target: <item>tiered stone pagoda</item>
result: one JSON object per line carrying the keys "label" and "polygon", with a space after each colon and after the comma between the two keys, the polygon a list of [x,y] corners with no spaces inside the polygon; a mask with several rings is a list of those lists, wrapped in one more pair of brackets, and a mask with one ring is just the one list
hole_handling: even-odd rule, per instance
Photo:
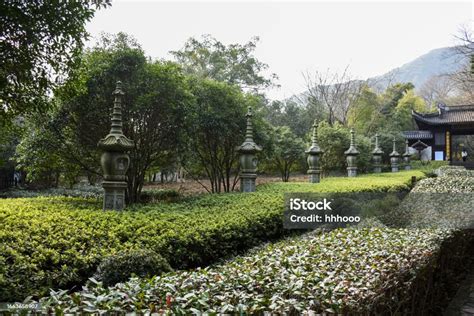
{"label": "tiered stone pagoda", "polygon": [[312,142],[311,146],[305,152],[308,156],[307,161],[309,168],[307,172],[309,176],[309,183],[320,183],[320,178],[321,170],[319,164],[320,157],[324,152],[319,146],[317,142],[317,125],[315,120],[313,126]]}
{"label": "tiered stone pagoda", "polygon": [[353,129],[351,129],[350,134],[351,132],[350,145],[349,149],[344,152],[346,156],[348,177],[355,177],[357,174],[357,157],[359,154],[359,152],[356,147],[355,142],[355,134]]}
{"label": "tiered stone pagoda", "polygon": [[382,158],[383,152],[381,148],[379,146],[378,137],[379,137],[377,133],[375,136],[375,147],[373,151],[372,150],[373,169],[374,173],[381,173],[382,167]]}
{"label": "tiered stone pagoda", "polygon": [[410,161],[411,155],[409,149],[408,140],[405,140],[405,152],[402,154],[404,167],[405,170],[410,170],[411,168]]}
{"label": "tiered stone pagoda", "polygon": [[121,82],[118,81],[113,95],[115,96],[113,111],[111,121],[112,121],[110,133],[104,138],[99,141],[98,145],[103,151],[101,158],[101,164],[104,175],[103,187],[105,192],[103,206],[103,210],[122,210],[125,206],[125,195],[127,187],[126,175],[130,162],[128,151],[134,148],[134,142],[126,137],[123,133],[122,128],[122,97],[124,93],[121,88]]}
{"label": "tiered stone pagoda", "polygon": [[396,140],[397,139],[393,138],[393,150],[390,154],[390,159],[392,172],[398,172],[399,170],[399,162],[400,154],[397,152],[396,147]]}
{"label": "tiered stone pagoda", "polygon": [[245,141],[239,146],[235,149],[240,153],[240,192],[253,192],[256,190],[257,166],[258,162],[255,154],[263,149],[255,143],[253,139],[252,114],[250,106],[246,115],[247,119],[247,123]]}

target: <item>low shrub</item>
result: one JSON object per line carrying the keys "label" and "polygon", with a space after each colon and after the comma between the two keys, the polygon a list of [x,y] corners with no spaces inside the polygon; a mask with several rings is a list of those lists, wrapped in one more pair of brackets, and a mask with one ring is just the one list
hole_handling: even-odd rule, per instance
{"label": "low shrub", "polygon": [[102,282],[106,286],[111,286],[117,283],[126,281],[132,276],[149,278],[156,275],[160,275],[165,272],[170,272],[172,269],[169,264],[161,255],[149,250],[125,250],[113,255],[106,257],[100,264],[94,277]]}
{"label": "low shrub", "polygon": [[147,189],[142,191],[140,198],[140,202],[145,203],[154,203],[163,201],[170,202],[174,202],[180,199],[181,195],[180,194],[177,190],[171,189]]}
{"label": "low shrub", "polygon": [[163,256],[175,270],[209,265],[217,260],[238,254],[265,241],[274,240],[287,234],[282,225],[283,192],[331,192],[384,191],[408,188],[412,176],[423,177],[422,172],[412,171],[359,177],[355,179],[341,178],[325,178],[320,184],[300,183],[277,183],[259,188],[257,192],[243,195],[239,193],[201,196],[176,203],[165,203],[134,205],[123,211],[102,211],[100,201],[80,198],[46,197],[23,199],[2,199],[0,203],[0,301],[16,301],[30,295],[37,297],[46,295],[50,288],[76,288],[93,275],[103,258],[126,249],[149,249]]}

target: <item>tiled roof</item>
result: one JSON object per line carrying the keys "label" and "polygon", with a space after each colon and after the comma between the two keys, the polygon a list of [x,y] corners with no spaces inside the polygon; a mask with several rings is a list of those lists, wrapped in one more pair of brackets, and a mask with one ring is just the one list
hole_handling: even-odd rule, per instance
{"label": "tiled roof", "polygon": [[474,105],[451,106],[439,105],[438,108],[438,112],[425,114],[420,113],[413,111],[412,115],[415,120],[426,124],[433,125],[442,125],[459,124],[470,123],[474,124]]}
{"label": "tiled roof", "polygon": [[408,139],[432,139],[433,137],[433,135],[431,131],[423,130],[419,130],[415,131],[404,131],[403,133],[405,138]]}

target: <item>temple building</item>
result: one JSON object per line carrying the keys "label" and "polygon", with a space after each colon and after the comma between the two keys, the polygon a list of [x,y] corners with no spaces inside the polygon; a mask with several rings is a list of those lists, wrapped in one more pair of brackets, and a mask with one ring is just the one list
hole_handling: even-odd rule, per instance
{"label": "temple building", "polygon": [[[470,135],[474,135],[474,104],[468,105],[448,106],[440,103],[437,112],[424,114],[413,111],[412,116],[418,128],[416,131],[408,131],[404,132],[404,136],[408,141],[411,148],[419,153],[422,160],[444,160],[449,161],[453,164],[458,164],[461,160],[461,151],[465,146],[464,142],[454,141],[461,137]],[[472,163],[474,152],[470,152],[469,156]]]}

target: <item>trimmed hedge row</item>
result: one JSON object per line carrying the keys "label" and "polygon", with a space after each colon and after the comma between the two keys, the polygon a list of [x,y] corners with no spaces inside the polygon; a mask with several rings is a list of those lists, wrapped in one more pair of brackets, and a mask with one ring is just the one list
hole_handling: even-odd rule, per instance
{"label": "trimmed hedge row", "polygon": [[356,181],[345,178],[326,178],[319,185],[289,183],[285,184],[266,185],[256,193],[246,194],[244,199],[241,194],[207,195],[177,203],[146,205],[136,205],[123,212],[102,212],[99,201],[76,198],[60,198],[4,199],[0,201],[0,301],[22,300],[26,296],[43,296],[52,288],[76,289],[94,274],[98,265],[108,256],[127,249],[148,249],[160,254],[175,269],[205,266],[219,259],[238,254],[262,242],[281,237],[284,233],[282,226],[283,192],[296,191],[362,191],[406,189],[412,176],[423,177],[422,172],[412,171],[376,176],[363,176]]}
{"label": "trimmed hedge row", "polygon": [[[190,271],[180,271],[148,279],[134,279],[107,289],[93,280],[83,291],[71,294],[64,291],[53,292],[51,296],[42,300],[45,311],[76,312],[125,311],[169,313],[177,314],[230,313],[262,314],[267,311],[283,314],[296,315],[309,311],[318,313],[427,315],[440,314],[449,294],[455,292],[456,276],[473,253],[474,234],[472,230],[433,228],[428,229],[379,227],[375,228],[340,229],[329,232],[313,233],[268,245],[243,257],[212,267]],[[446,188],[445,182],[449,181],[451,193],[460,191],[450,176],[437,178],[437,185]],[[421,182],[418,192],[433,188],[429,179]],[[448,198],[443,203],[448,207],[453,206]]]}
{"label": "trimmed hedge row", "polygon": [[[61,311],[65,313],[112,311],[112,310],[166,313],[181,315],[231,313],[262,314],[266,311],[282,314],[299,315],[306,311],[348,314],[362,314],[375,310],[382,305],[389,305],[383,311],[394,310],[403,298],[394,289],[407,289],[420,270],[429,262],[432,255],[438,251],[438,240],[443,236],[442,232],[431,231],[373,228],[369,229],[340,229],[325,233],[297,238],[270,245],[255,253],[214,267],[168,274],[150,279],[134,279],[111,288],[105,288],[99,283],[91,284],[83,291],[69,295],[64,292],[56,292],[41,303],[45,309]],[[394,296],[387,299],[384,292],[391,292]]]}
{"label": "trimmed hedge row", "polygon": [[52,292],[51,296],[41,300],[44,313],[98,313],[107,311],[109,315],[120,315],[126,312],[183,315],[196,314],[262,314],[266,312],[289,315],[298,315],[309,312],[349,315],[375,314],[426,315],[441,314],[450,294],[456,293],[456,274],[461,273],[467,257],[472,255],[473,233],[438,230],[367,228],[363,229],[341,229],[326,233],[295,238],[267,246],[257,252],[214,267],[168,274],[148,279],[133,278],[126,282],[107,288],[93,279],[81,292],[70,294],[65,291]]}

